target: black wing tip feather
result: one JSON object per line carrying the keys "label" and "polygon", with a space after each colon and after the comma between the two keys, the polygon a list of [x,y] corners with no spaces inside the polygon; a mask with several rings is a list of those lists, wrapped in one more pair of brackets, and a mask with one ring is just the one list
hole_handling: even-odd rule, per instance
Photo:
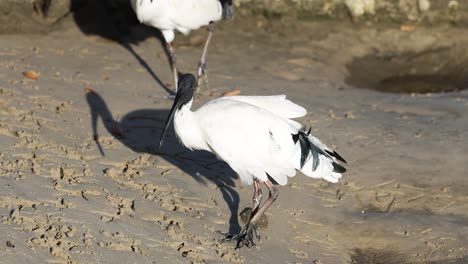
{"label": "black wing tip feather", "polygon": [[292,138],[295,145],[299,139],[299,133],[297,134],[292,134]]}
{"label": "black wing tip feather", "polygon": [[341,165],[337,163],[334,162],[332,163],[333,167],[333,172],[340,173],[344,173],[346,172],[346,168]]}
{"label": "black wing tip feather", "polygon": [[[302,136],[300,134],[299,139],[299,140],[301,148],[301,158],[300,167],[303,168],[308,157],[310,152],[311,146],[310,142]],[[314,167],[315,165],[315,160],[317,159],[314,159]]]}
{"label": "black wing tip feather", "polygon": [[[327,156],[336,158],[337,160],[347,164],[346,160],[335,151],[322,150],[313,144],[308,138],[309,134],[310,136],[311,128],[307,131],[300,131],[296,134],[292,134],[292,138],[295,144],[299,141],[301,148],[301,159],[300,164],[301,170],[310,154],[313,159],[312,170],[315,171],[319,164],[319,155]],[[332,162],[333,167],[333,171],[337,173],[342,173],[346,172],[346,168],[338,163],[336,162]]]}
{"label": "black wing tip feather", "polygon": [[311,154],[313,158],[313,162],[312,166],[313,171],[315,171],[319,164],[318,154],[320,154],[313,150],[315,146],[310,142],[308,138],[308,134],[310,133],[310,129],[309,132],[305,133],[304,131],[300,131],[299,130],[297,134],[292,134],[292,138],[295,143],[295,144],[299,141],[301,149],[301,153],[300,168],[302,169],[310,155]]}
{"label": "black wing tip feather", "polygon": [[335,151],[331,152],[332,151],[325,150],[328,154],[334,157],[338,160],[346,164],[347,164],[346,160]]}

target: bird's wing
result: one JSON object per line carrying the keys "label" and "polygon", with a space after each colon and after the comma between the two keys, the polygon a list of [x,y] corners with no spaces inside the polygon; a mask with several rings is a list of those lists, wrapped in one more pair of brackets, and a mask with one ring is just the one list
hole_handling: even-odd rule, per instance
{"label": "bird's wing", "polygon": [[307,114],[307,110],[301,106],[298,105],[287,99],[286,100],[286,95],[274,95],[272,96],[234,96],[224,97],[224,99],[229,100],[233,100],[248,103],[259,107],[269,111],[276,115],[280,116],[284,118],[296,118],[304,116]]}
{"label": "bird's wing", "polygon": [[[292,138],[292,134],[296,134],[298,129],[295,125],[291,124],[290,120],[258,106],[238,100],[226,100],[221,98],[209,102],[195,112],[201,133],[213,153],[226,162],[238,173],[243,183],[251,185],[253,177],[263,181],[268,180],[266,172],[279,184],[283,185],[287,183],[287,177],[296,175],[294,158],[298,149]],[[261,99],[255,102],[262,102]]]}

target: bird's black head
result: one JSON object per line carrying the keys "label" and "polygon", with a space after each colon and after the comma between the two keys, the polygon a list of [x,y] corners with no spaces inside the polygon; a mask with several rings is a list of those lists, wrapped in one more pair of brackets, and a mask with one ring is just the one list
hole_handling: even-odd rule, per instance
{"label": "bird's black head", "polygon": [[176,104],[178,110],[183,106],[189,102],[193,97],[194,92],[196,88],[196,79],[193,74],[188,73],[184,73],[179,79],[178,84],[178,89],[175,98],[174,103],[174,107]]}
{"label": "bird's black head", "polygon": [[219,0],[222,6],[222,18],[226,20],[228,20],[232,18],[233,16],[233,7],[232,0]]}
{"label": "bird's black head", "polygon": [[164,127],[164,129],[160,139],[159,147],[160,149],[164,141],[164,138],[167,132],[169,125],[177,110],[179,110],[188,103],[192,100],[194,92],[196,88],[197,83],[195,78],[192,74],[186,73],[181,76],[178,82],[178,88],[177,93],[175,97],[174,102],[170,111]]}

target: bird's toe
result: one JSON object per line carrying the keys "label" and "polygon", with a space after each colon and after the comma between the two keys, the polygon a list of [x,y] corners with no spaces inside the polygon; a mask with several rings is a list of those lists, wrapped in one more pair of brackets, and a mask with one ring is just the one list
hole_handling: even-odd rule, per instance
{"label": "bird's toe", "polygon": [[252,224],[247,224],[239,233],[235,235],[233,234],[224,234],[225,238],[223,239],[224,243],[226,241],[236,241],[236,249],[240,248],[244,246],[245,246],[249,248],[255,246],[256,246],[255,240],[260,240],[260,236],[257,229],[256,225],[251,223]]}

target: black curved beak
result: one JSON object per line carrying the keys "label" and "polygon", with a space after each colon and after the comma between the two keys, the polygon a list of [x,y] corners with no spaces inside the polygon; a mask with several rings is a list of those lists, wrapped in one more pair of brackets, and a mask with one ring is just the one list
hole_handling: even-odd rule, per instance
{"label": "black curved beak", "polygon": [[175,97],[174,102],[170,111],[164,127],[163,133],[162,133],[159,144],[158,151],[160,151],[164,142],[165,137],[170,123],[174,117],[176,111],[181,109],[184,105],[188,103],[192,100],[194,91],[196,87],[196,81],[195,77],[191,74],[186,73],[181,76],[179,80],[178,87],[178,91]]}
{"label": "black curved beak", "polygon": [[160,139],[159,144],[158,150],[160,151],[164,142],[164,138],[165,138],[168,128],[175,114],[176,110],[180,108],[181,104],[181,99],[176,97],[173,105],[170,111],[164,126],[164,129]]}

